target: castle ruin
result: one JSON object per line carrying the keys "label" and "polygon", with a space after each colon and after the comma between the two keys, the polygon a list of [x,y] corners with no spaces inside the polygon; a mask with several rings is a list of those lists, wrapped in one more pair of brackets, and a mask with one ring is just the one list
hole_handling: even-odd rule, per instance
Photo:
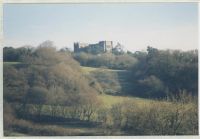
{"label": "castle ruin", "polygon": [[106,52],[111,52],[113,48],[113,42],[111,41],[99,41],[98,43],[94,44],[81,43],[79,42],[74,43],[74,52],[82,52],[97,53],[95,54],[99,53]]}

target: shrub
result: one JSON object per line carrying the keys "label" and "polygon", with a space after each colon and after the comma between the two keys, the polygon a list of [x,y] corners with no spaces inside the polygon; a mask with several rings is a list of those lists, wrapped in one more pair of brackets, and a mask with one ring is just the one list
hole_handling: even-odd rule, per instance
{"label": "shrub", "polygon": [[166,96],[165,92],[165,88],[163,83],[160,79],[153,75],[150,76],[142,80],[139,80],[140,85],[141,83],[141,88],[144,88],[144,90],[141,90],[145,93],[143,95],[147,97],[151,97],[155,98],[157,97],[157,98]]}
{"label": "shrub", "polygon": [[198,109],[197,105],[194,100],[191,99],[186,101],[183,96],[177,100],[169,101],[161,102],[163,101],[152,102],[148,105],[139,105],[136,103],[130,101],[117,104],[113,105],[111,109],[110,110],[110,114],[112,118],[112,122],[113,124],[112,128],[114,129],[119,128],[123,131],[129,135],[197,135],[198,133]]}

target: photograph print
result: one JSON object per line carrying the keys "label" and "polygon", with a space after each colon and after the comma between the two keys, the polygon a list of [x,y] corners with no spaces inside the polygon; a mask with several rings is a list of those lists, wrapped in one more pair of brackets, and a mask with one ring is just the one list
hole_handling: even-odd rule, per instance
{"label": "photograph print", "polygon": [[133,3],[105,3],[100,3],[16,3],[3,3],[3,10],[3,123],[3,131],[4,137],[49,136],[151,136],[169,136],[199,135],[198,116],[198,3]]}

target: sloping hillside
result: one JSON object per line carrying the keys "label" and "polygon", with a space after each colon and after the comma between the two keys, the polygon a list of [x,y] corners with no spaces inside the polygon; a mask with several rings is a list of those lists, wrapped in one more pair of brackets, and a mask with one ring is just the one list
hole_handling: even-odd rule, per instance
{"label": "sloping hillside", "polygon": [[103,90],[103,92],[107,94],[118,95],[120,94],[121,95],[129,94],[133,92],[133,86],[131,80],[131,72],[126,70],[116,70],[101,68],[86,67],[82,67],[82,70],[85,75],[94,79],[99,83]]}

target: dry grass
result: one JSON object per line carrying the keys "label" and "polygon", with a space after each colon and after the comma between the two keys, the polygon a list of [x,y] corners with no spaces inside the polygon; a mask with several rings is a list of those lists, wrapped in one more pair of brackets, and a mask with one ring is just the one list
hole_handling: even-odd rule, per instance
{"label": "dry grass", "polygon": [[65,136],[78,135],[82,133],[81,129],[75,129],[65,128],[60,126],[54,125],[46,125],[38,124],[28,121],[24,120],[20,120],[16,119],[13,123],[12,127],[12,131],[5,131],[4,134],[6,136],[22,136],[26,135],[43,136]]}
{"label": "dry grass", "polygon": [[22,63],[20,62],[3,62],[4,65],[16,65]]}
{"label": "dry grass", "polygon": [[102,100],[104,106],[109,108],[113,105],[119,103],[125,102],[127,101],[131,101],[136,103],[141,106],[148,105],[152,103],[153,102],[155,102],[160,103],[160,102],[155,100],[145,99],[137,97],[125,96],[115,96],[103,94],[102,95],[98,95],[98,97],[101,101]]}
{"label": "dry grass", "polygon": [[81,66],[82,72],[86,74],[88,74],[93,71],[98,70],[104,71],[117,72],[126,72],[126,70],[116,70],[104,68],[99,68],[89,67]]}

